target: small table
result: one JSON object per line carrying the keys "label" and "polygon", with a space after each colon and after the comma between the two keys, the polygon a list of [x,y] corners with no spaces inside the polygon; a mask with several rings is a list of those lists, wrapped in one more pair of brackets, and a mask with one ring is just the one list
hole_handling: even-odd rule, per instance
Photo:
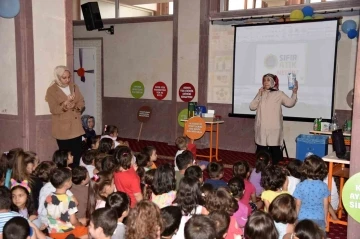
{"label": "small table", "polygon": [[[336,176],[340,177],[339,201],[339,205],[338,218],[340,219],[342,215],[342,191],[344,184],[344,179],[349,177],[349,169],[344,166],[346,165],[350,165],[350,161],[337,158],[336,153],[337,152],[333,152],[328,155],[327,155],[322,158],[324,161],[329,163],[328,174],[328,187],[331,193],[332,185],[332,176]],[[329,223],[331,222],[336,224],[347,225],[347,222],[345,221],[340,220],[336,221],[331,218],[330,213],[329,212],[327,216],[326,229],[327,233],[329,230]],[[329,197],[329,204],[331,201],[331,194]]]}
{"label": "small table", "polygon": [[[221,161],[218,157],[218,152],[219,134],[219,125],[225,122],[223,121],[215,121],[211,122],[205,122],[206,124],[206,128],[205,132],[210,132],[209,154],[210,155],[196,155],[197,157],[208,158],[210,163],[211,162],[214,157],[217,161]],[[215,155],[213,155],[213,132],[216,132],[215,151]],[[184,136],[186,136],[185,130],[185,126],[184,129]],[[185,122],[188,120],[181,120],[181,122]],[[193,142],[195,140],[192,140],[192,144]],[[215,125],[216,127],[213,126]]]}
{"label": "small table", "polygon": [[[330,131],[315,131],[313,130],[308,132],[311,134],[324,135],[329,135],[329,138],[328,143],[331,144],[332,144],[332,137],[331,139],[332,132]],[[345,139],[345,144],[346,146],[350,146],[351,144],[351,140],[349,139]],[[351,137],[351,133],[349,133],[343,132],[343,136],[346,137]]]}

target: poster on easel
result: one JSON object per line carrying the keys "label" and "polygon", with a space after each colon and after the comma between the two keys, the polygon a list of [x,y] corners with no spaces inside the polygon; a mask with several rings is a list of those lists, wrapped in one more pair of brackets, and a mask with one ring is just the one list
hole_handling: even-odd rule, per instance
{"label": "poster on easel", "polygon": [[137,118],[140,123],[140,128],[137,141],[139,142],[143,126],[144,123],[150,120],[151,114],[152,114],[152,110],[150,106],[144,106],[140,107],[137,114]]}

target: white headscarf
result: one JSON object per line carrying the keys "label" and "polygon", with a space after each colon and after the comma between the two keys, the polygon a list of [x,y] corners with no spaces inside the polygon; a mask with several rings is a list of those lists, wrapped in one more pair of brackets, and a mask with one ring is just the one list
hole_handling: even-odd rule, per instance
{"label": "white headscarf", "polygon": [[56,84],[61,87],[65,87],[64,86],[61,82],[61,80],[60,80],[65,71],[68,71],[70,74],[70,70],[65,66],[61,65],[57,66],[56,66],[54,70],[54,79],[51,84],[51,85]]}

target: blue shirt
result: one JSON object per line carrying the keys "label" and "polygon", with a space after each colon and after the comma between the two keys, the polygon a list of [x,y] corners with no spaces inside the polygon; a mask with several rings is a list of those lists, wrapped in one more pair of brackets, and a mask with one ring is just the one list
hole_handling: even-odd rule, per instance
{"label": "blue shirt", "polygon": [[11,219],[15,217],[23,217],[22,215],[18,213],[13,211],[9,211],[9,212],[0,213],[0,234],[4,233],[3,232],[3,227],[5,226],[6,222],[7,222]]}
{"label": "blue shirt", "polygon": [[12,171],[12,169],[7,169],[6,174],[5,180],[4,182],[4,186],[10,189],[10,182]]}
{"label": "blue shirt", "polygon": [[300,220],[304,219],[325,220],[324,209],[324,199],[330,195],[330,192],[327,186],[323,181],[319,180],[311,180],[307,179],[297,185],[294,192],[293,197],[301,201],[300,211],[299,212],[298,219]]}
{"label": "blue shirt", "polygon": [[210,184],[216,189],[220,187],[227,187],[227,183],[224,181],[220,179],[208,179],[203,183],[207,183]]}

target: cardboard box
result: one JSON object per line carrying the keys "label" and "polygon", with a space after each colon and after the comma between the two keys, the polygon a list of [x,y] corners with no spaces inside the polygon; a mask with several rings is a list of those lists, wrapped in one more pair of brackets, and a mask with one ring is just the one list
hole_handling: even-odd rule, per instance
{"label": "cardboard box", "polygon": [[207,122],[214,122],[215,120],[215,118],[213,117],[203,117],[204,121]]}

